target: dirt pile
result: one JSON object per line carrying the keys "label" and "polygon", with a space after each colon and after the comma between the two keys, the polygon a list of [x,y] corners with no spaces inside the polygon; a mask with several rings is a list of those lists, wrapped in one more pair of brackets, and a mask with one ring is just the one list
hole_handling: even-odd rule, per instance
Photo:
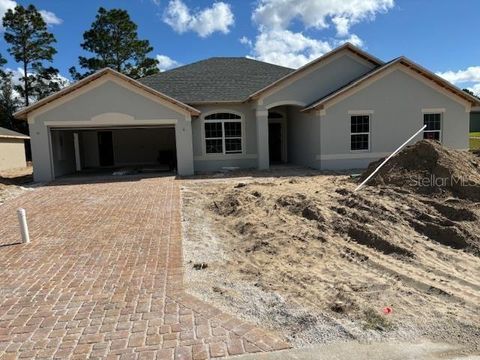
{"label": "dirt pile", "polygon": [[[248,314],[250,319],[283,331],[295,343],[314,343],[326,333],[340,339],[371,339],[372,334],[364,331],[371,327],[371,313],[380,314],[384,306],[393,307],[392,328],[377,330],[386,334],[374,336],[404,338],[417,333],[428,334],[435,340],[449,340],[445,327],[454,327],[459,337],[479,348],[480,340],[471,336],[480,331],[478,305],[480,301],[480,238],[478,232],[480,221],[480,204],[471,203],[471,194],[463,193],[468,199],[423,194],[387,172],[383,174],[384,186],[368,186],[357,192],[353,192],[358,183],[346,176],[291,177],[240,182],[231,179],[223,183],[190,185],[185,209],[192,231],[186,237],[185,248],[187,259],[192,246],[191,262],[208,262],[208,269],[193,272],[190,285],[200,294],[220,306],[235,308],[238,314]],[[419,162],[430,164],[426,173],[442,174],[443,168],[455,176],[463,171],[473,173],[475,166],[470,169],[464,158],[445,156],[449,151],[432,144],[423,142],[413,149],[435,150],[425,159],[425,151],[421,151],[417,163],[412,165],[406,159],[413,157],[402,154],[394,162],[408,176],[425,173]],[[306,322],[299,328],[285,325],[290,321],[295,322],[295,315],[288,319],[285,314],[299,313],[311,314],[315,321]],[[434,191],[439,194],[458,193],[458,188],[450,186],[447,191]],[[251,311],[252,301],[258,307]],[[214,292],[213,286],[222,289]]]}
{"label": "dirt pile", "polygon": [[[407,147],[394,157],[369,181],[368,185],[383,185],[401,187],[421,194],[454,196],[459,198],[477,202],[480,201],[480,159],[473,154],[467,152],[448,149],[437,142],[428,140],[424,140]],[[384,159],[371,163],[367,170],[362,175],[361,180],[366,179],[380,164]]]}

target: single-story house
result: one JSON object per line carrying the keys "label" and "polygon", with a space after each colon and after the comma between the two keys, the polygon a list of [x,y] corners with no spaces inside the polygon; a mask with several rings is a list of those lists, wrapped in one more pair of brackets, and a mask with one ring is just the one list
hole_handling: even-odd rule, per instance
{"label": "single-story house", "polygon": [[471,113],[470,116],[470,132],[480,132],[480,107],[472,107]]}
{"label": "single-story house", "polygon": [[213,171],[228,167],[268,169],[274,163],[291,163],[319,169],[338,169],[361,168],[391,152],[425,124],[427,128],[420,137],[435,139],[452,148],[468,149],[469,120],[471,107],[480,105],[479,100],[403,56],[386,62],[350,44],[345,44],[296,70],[245,58],[212,58],[147,77],[136,81],[110,69],[104,69],[16,113],[17,118],[27,120],[30,128],[35,180],[46,181],[87,168],[100,168],[141,164],[173,164],[180,175],[190,175],[196,172]]}
{"label": "single-story house", "polygon": [[4,128],[0,127],[0,171],[26,167],[26,159],[25,140],[30,139],[27,135]]}

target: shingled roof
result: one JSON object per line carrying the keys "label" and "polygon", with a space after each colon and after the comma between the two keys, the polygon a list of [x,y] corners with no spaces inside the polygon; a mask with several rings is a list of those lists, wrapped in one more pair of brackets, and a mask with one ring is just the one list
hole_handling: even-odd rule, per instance
{"label": "shingled roof", "polygon": [[12,131],[12,130],[1,127],[0,128],[0,138],[5,138],[24,139],[29,139],[29,136],[23,134],[18,132]]}
{"label": "shingled roof", "polygon": [[217,57],[201,61],[140,79],[140,82],[156,90],[185,103],[192,104],[211,102],[240,102],[246,100],[250,95],[294,71],[292,69],[246,58],[234,57]]}

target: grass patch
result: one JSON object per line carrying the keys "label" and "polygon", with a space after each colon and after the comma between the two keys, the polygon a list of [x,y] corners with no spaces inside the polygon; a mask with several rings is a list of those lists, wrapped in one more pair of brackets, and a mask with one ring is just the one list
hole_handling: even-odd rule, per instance
{"label": "grass patch", "polygon": [[384,315],[379,314],[378,312],[371,308],[369,308],[364,311],[364,329],[371,330],[384,331],[388,331],[394,329],[394,324]]}
{"label": "grass patch", "polygon": [[480,150],[480,132],[472,132],[471,134],[470,132],[469,146],[470,150]]}

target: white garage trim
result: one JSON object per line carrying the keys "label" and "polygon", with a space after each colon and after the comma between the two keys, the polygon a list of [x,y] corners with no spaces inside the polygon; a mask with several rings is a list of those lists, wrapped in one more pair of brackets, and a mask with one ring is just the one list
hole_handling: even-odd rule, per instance
{"label": "white garage trim", "polygon": [[125,126],[129,127],[142,126],[169,125],[176,125],[178,120],[172,119],[168,119],[140,120],[134,120],[120,121],[116,120],[102,121],[95,121],[91,120],[79,121],[44,121],[45,126],[52,127],[91,127],[108,126],[106,127],[115,126]]}

